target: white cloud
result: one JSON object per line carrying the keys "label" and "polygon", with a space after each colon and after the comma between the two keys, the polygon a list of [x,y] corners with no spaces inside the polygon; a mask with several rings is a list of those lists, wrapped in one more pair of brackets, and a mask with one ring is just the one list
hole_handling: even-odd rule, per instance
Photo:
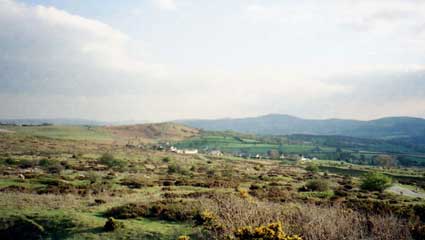
{"label": "white cloud", "polygon": [[168,11],[172,11],[177,10],[177,7],[176,0],[153,0],[154,3],[159,9]]}
{"label": "white cloud", "polygon": [[[96,95],[119,91],[134,91],[141,90],[145,84],[155,79],[155,67],[145,64],[138,52],[140,45],[135,43],[125,34],[101,22],[70,14],[52,7],[37,6],[33,7],[7,0],[2,0],[0,4],[0,66],[2,70],[0,74],[0,92],[11,91],[22,93],[28,91],[74,95],[86,94],[91,95]],[[146,78],[145,82],[141,82],[141,78]],[[137,45],[137,49],[132,47]]]}
{"label": "white cloud", "polygon": [[[254,41],[255,45],[243,45],[248,39],[243,38],[240,46],[231,46],[229,37],[214,33],[206,36],[224,40],[223,49],[215,49],[211,43],[197,48],[202,54],[187,65],[162,65],[159,60],[153,65],[144,46],[124,33],[102,22],[72,14],[52,7],[24,5],[12,0],[0,0],[0,103],[0,116],[39,117],[78,117],[109,120],[143,119],[150,120],[161,120],[182,118],[243,116],[278,112],[312,117],[317,116],[348,117],[349,113],[357,112],[359,117],[371,117],[369,112],[357,109],[375,109],[371,103],[380,103],[384,111],[374,114],[395,114],[399,110],[412,115],[425,114],[425,109],[413,102],[423,102],[424,96],[421,71],[425,70],[422,64],[370,64],[366,62],[362,65],[335,60],[327,61],[326,56],[309,53],[317,45],[288,45],[283,41],[268,50],[272,53],[258,56],[250,52],[261,51],[265,42]],[[326,1],[322,7],[308,2],[286,6],[250,5],[245,13],[263,28],[262,21],[276,21],[280,24],[305,23],[319,22],[311,31],[333,22],[344,29],[362,28],[366,31],[390,34],[406,30],[403,26],[419,28],[424,21],[419,15],[422,4],[418,5],[418,9],[389,5],[381,9],[378,5],[363,5],[355,1],[340,0],[341,2]],[[244,57],[256,60],[241,64],[232,55],[232,47],[244,49]],[[154,1],[161,9],[176,10],[176,1]],[[209,64],[209,58],[223,60],[228,57],[232,59],[227,66]],[[229,52],[229,56],[205,55],[203,51],[210,47],[220,53]],[[308,58],[293,64],[292,59],[297,57],[298,51],[308,53]],[[273,31],[282,32],[289,38],[290,30],[273,26]],[[234,25],[231,37],[238,41],[238,26]],[[241,35],[255,38],[258,32],[248,27],[250,35]],[[183,51],[191,51],[189,43],[199,43],[187,36],[188,48]],[[181,36],[161,35],[169,38],[172,43]],[[277,57],[271,65],[269,57]],[[175,48],[181,47],[176,43],[169,45]],[[190,22],[197,20],[185,15]],[[391,109],[391,104],[400,109]],[[356,15],[363,20],[357,21]],[[246,59],[238,58],[242,63]],[[278,51],[282,48],[289,51]],[[309,60],[316,57],[317,61]]]}
{"label": "white cloud", "polygon": [[313,23],[317,25],[323,24],[332,25],[338,24],[342,27],[349,27],[356,30],[378,32],[382,34],[395,34],[406,33],[418,35],[418,29],[424,29],[425,21],[425,1],[387,0],[388,1],[377,0],[340,0],[336,1],[332,0],[319,2],[312,0],[306,1],[297,1],[290,4],[282,4],[282,2],[272,2],[250,3],[246,4],[245,9],[247,16],[256,21],[261,20],[266,20],[276,22],[290,22],[297,24],[304,22]]}

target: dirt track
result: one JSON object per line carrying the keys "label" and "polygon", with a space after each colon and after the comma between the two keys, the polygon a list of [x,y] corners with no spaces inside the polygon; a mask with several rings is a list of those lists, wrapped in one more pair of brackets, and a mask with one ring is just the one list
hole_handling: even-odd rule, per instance
{"label": "dirt track", "polygon": [[425,199],[425,193],[419,193],[403,187],[399,186],[395,185],[397,186],[393,186],[387,189],[389,191],[398,194],[411,197],[416,197]]}

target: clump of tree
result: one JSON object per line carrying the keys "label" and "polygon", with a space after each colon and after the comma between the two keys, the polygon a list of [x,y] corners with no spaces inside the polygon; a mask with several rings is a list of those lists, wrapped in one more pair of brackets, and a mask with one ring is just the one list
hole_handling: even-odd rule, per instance
{"label": "clump of tree", "polygon": [[381,173],[373,172],[366,174],[362,176],[360,188],[364,190],[373,191],[379,191],[381,192],[392,185],[392,179],[388,176]]}

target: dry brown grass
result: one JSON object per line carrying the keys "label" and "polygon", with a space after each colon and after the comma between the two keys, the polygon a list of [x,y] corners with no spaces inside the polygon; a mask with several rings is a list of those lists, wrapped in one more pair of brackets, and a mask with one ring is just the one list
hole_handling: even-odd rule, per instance
{"label": "dry brown grass", "polygon": [[310,240],[322,239],[333,240],[343,239],[350,240],[364,239],[367,238],[367,225],[365,224],[364,217],[358,213],[351,210],[338,207],[320,207],[313,205],[286,205],[284,208],[282,222],[283,220],[285,226],[288,226],[288,231],[298,233],[303,236],[303,239]]}
{"label": "dry brown grass", "polygon": [[368,223],[370,230],[371,230],[371,234],[375,240],[391,240],[408,239],[412,239],[406,222],[397,218],[393,216],[384,216],[376,215],[370,217]]}
{"label": "dry brown grass", "polygon": [[217,195],[210,199],[202,201],[204,209],[209,210],[214,221],[214,227],[206,226],[212,236],[218,239],[231,235],[234,230],[244,226],[255,226],[265,225],[274,222],[282,222],[285,230],[290,234],[297,234],[306,240],[339,240],[343,239],[347,240],[372,239],[388,240],[403,239],[412,239],[410,235],[407,223],[393,216],[384,216],[374,215],[368,217],[358,212],[338,206],[328,206],[328,207],[305,204],[284,204],[284,205],[268,202],[256,201],[253,199],[244,199],[237,196],[228,194],[229,195]]}

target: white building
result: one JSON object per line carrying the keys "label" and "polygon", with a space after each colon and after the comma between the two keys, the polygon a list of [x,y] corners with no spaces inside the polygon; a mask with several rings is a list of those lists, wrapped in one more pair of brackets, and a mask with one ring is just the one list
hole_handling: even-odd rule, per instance
{"label": "white building", "polygon": [[196,149],[184,149],[183,152],[183,154],[198,154],[198,150]]}

